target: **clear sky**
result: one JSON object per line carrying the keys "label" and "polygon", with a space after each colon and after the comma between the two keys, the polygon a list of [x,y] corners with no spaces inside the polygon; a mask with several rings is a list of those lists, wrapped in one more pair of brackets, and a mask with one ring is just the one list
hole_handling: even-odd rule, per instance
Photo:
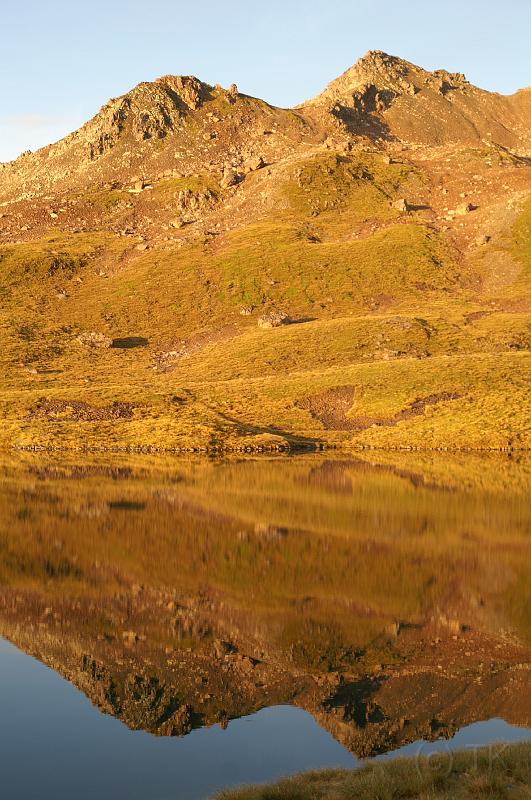
{"label": "clear sky", "polygon": [[92,116],[110,97],[122,94],[139,82],[167,74],[193,74],[209,83],[238,84],[240,90],[286,107],[313,96],[369,49],[385,50],[429,69],[442,68],[465,73],[474,84],[507,94],[531,83],[531,0],[275,0],[62,0],[0,0],[1,47],[0,52],[0,161],[14,157],[26,149],[34,149],[59,138]]}

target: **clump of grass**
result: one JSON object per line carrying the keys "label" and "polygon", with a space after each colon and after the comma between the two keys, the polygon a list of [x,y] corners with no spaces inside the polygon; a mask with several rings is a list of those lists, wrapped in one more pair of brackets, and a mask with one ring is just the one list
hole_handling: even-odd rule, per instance
{"label": "clump of grass", "polygon": [[153,188],[154,196],[158,199],[167,202],[174,198],[175,194],[182,190],[189,190],[195,193],[200,193],[208,190],[216,194],[220,191],[219,182],[214,179],[211,175],[205,174],[206,175],[167,178],[157,181]]}
{"label": "clump of grass", "polygon": [[513,245],[512,250],[513,254],[523,265],[527,274],[531,269],[531,201],[525,207],[522,213],[515,224],[513,231]]}
{"label": "clump of grass", "polygon": [[388,220],[398,217],[398,212],[392,208],[391,201],[395,198],[399,188],[405,184],[413,174],[413,168],[402,164],[384,165],[380,157],[365,153],[358,153],[354,156],[333,154],[319,154],[318,156],[300,162],[284,189],[293,212],[307,216],[318,217],[324,214],[324,219],[319,221],[331,223],[337,214],[348,214],[350,224],[368,219]]}
{"label": "clump of grass", "polygon": [[355,800],[433,800],[493,800],[523,800],[528,797],[531,784],[531,744],[519,744],[508,747],[500,745],[478,751],[439,755],[428,760],[420,758],[372,764],[357,771],[324,770],[286,779],[274,785],[224,791],[216,795],[217,800]]}
{"label": "clump of grass", "polygon": [[50,234],[36,241],[15,245],[0,245],[0,268],[2,276],[2,288],[5,293],[8,286],[23,284],[25,289],[32,288],[33,281],[41,281],[47,278],[60,277],[67,280],[71,278],[102,250],[114,238],[109,234],[102,232],[89,234]]}
{"label": "clump of grass", "polygon": [[131,203],[131,195],[125,191],[115,189],[115,190],[102,191],[85,194],[82,197],[82,199],[98,210],[107,211],[115,211],[123,208]]}

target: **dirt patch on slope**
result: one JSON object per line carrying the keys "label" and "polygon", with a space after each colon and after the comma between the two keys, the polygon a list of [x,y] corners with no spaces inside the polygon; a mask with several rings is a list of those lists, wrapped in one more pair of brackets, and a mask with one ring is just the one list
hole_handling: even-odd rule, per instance
{"label": "dirt patch on slope", "polygon": [[309,411],[312,417],[320,421],[327,430],[350,430],[355,428],[354,421],[346,416],[353,404],[355,393],[355,387],[348,386],[330,388],[322,393],[298,402],[297,407]]}
{"label": "dirt patch on slope", "polygon": [[60,421],[71,422],[86,421],[91,422],[123,420],[133,418],[134,408],[131,404],[116,401],[106,406],[94,406],[82,401],[54,400],[43,399],[39,401],[35,407],[28,416],[29,419],[44,419],[50,421]]}
{"label": "dirt patch on slope", "polygon": [[391,427],[404,420],[416,417],[424,414],[426,407],[453,400],[459,399],[461,395],[451,392],[444,392],[433,394],[423,398],[418,398],[393,416],[380,418],[367,416],[353,417],[346,416],[352,407],[355,395],[355,386],[343,386],[329,389],[322,393],[298,402],[297,407],[309,411],[312,417],[320,421],[326,430],[346,431],[351,430],[360,431],[374,426]]}

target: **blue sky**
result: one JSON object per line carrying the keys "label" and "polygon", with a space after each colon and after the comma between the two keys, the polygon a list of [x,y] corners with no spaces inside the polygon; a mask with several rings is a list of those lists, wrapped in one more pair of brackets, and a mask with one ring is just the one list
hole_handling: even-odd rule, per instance
{"label": "blue sky", "polygon": [[236,82],[243,92],[259,96],[273,103],[288,107],[316,94],[369,49],[381,49],[432,69],[441,67],[465,73],[472,82],[490,90],[510,93],[531,83],[531,0],[445,0],[441,3],[428,0],[261,0],[114,0],[1,0],[2,46],[0,52],[0,161],[12,158],[25,149],[35,149],[68,133],[94,114],[109,97],[121,95],[138,82],[167,74],[194,74],[208,82],[226,85]]}

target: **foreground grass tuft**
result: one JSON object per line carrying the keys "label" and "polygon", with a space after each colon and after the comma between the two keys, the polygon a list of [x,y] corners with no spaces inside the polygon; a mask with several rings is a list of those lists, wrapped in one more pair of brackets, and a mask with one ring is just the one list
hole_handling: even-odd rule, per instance
{"label": "foreground grass tuft", "polygon": [[522,800],[531,796],[531,744],[519,744],[511,746],[498,745],[478,751],[444,754],[428,759],[406,759],[392,762],[372,764],[360,770],[325,770],[301,775],[283,780],[276,784],[224,791],[216,796],[217,800],[398,800],[404,798],[415,800],[470,800],[480,798],[492,800]]}

